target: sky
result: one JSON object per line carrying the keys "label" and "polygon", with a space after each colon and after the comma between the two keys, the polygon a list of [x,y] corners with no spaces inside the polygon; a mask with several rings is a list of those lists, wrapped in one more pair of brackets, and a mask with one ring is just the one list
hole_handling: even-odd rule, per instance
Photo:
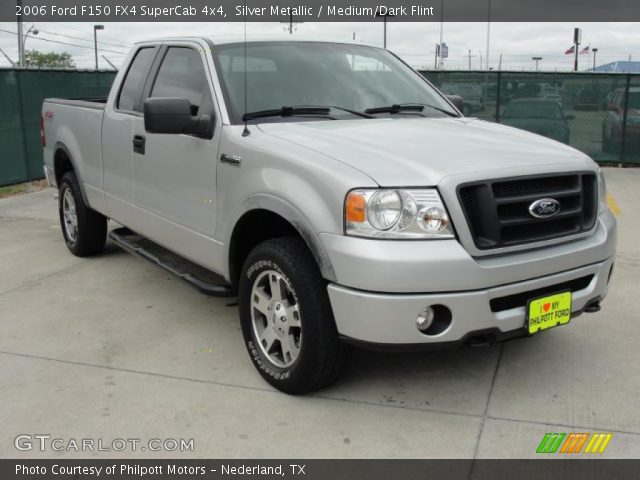
{"label": "sky", "polygon": [[[572,69],[573,57],[563,53],[572,46],[574,26],[583,29],[583,46],[597,47],[597,65],[620,60],[640,60],[640,23],[523,23],[492,23],[490,27],[489,67],[494,69],[513,70],[536,70],[532,56],[544,57],[539,63],[540,70],[567,71]],[[105,23],[105,30],[98,32],[99,59],[101,68],[110,68],[102,56],[119,67],[132,42],[163,36],[198,35],[214,37],[218,35],[243,35],[244,23],[214,23]],[[71,53],[78,67],[94,68],[93,27],[92,23],[38,23],[34,27],[39,33],[26,38],[26,49]],[[419,68],[434,68],[434,50],[440,36],[441,23],[396,23],[389,21],[387,35],[387,47],[413,66]],[[449,57],[443,64],[443,69],[479,69],[486,68],[487,23],[443,23],[443,42],[449,46]],[[310,22],[296,25],[294,36],[332,41],[352,41],[354,33],[357,42],[369,45],[383,46],[383,26],[381,22],[337,23]],[[14,62],[18,59],[17,27],[15,22],[0,22],[0,47]],[[247,23],[247,36],[286,36],[286,24],[264,23]],[[580,70],[592,66],[593,54],[580,56]],[[0,52],[0,66],[10,66],[9,62]],[[32,24],[28,23],[24,25],[25,33]]]}

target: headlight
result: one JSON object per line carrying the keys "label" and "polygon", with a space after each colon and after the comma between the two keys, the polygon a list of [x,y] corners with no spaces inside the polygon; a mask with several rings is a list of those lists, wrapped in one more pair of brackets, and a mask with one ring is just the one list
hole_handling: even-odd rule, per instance
{"label": "headlight", "polygon": [[604,212],[607,208],[607,199],[606,184],[604,174],[602,170],[598,168],[598,184],[599,206],[599,213]]}
{"label": "headlight", "polygon": [[345,230],[347,235],[393,239],[441,239],[454,237],[453,228],[444,205],[436,189],[397,190],[393,189],[358,189],[350,192],[347,196],[345,203]]}

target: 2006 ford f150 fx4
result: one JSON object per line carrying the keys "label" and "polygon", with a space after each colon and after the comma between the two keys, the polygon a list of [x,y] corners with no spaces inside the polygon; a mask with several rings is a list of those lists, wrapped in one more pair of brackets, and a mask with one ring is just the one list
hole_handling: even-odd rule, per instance
{"label": "2006 ford f150 fx4", "polygon": [[272,385],[287,393],[303,393],[326,386],[339,376],[349,344],[381,348],[437,347],[496,341],[537,332],[563,324],[584,311],[596,311],[607,292],[615,255],[616,221],[606,206],[604,178],[592,159],[563,144],[513,128],[466,117],[428,81],[387,50],[360,45],[306,41],[213,41],[203,38],[170,38],[136,44],[117,76],[108,99],[46,99],[42,114],[45,171],[50,183],[59,189],[60,222],[67,247],[77,256],[97,255],[105,246],[108,218],[123,226],[109,232],[114,242],[171,270],[210,294],[238,296],[240,319],[247,350],[258,371]]}

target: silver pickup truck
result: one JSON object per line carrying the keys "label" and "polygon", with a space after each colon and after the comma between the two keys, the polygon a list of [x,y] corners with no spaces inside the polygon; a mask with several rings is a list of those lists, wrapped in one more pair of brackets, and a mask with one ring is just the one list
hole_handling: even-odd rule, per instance
{"label": "silver pickup truck", "polygon": [[349,345],[392,350],[476,345],[534,334],[568,322],[583,312],[596,312],[606,294],[613,267],[616,244],[616,221],[606,206],[604,178],[597,165],[589,157],[563,144],[520,130],[463,116],[451,101],[390,51],[361,45],[305,41],[214,41],[204,38],[169,38],[136,44],[116,78],[108,99],[46,99],[42,113],[45,173],[51,184],[59,189],[60,226],[69,250],[78,257],[99,254],[106,243],[108,218],[120,225],[108,233],[113,242],[166,268],[211,295],[237,296],[244,341],[255,367],[270,384],[287,393],[303,393],[326,386],[336,379],[344,365]]}

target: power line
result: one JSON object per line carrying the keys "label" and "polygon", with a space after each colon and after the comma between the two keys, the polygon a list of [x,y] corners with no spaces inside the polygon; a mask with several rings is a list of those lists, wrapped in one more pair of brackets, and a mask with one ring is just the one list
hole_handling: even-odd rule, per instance
{"label": "power line", "polygon": [[[64,45],[71,46],[78,48],[89,49],[93,51],[94,47],[84,46],[86,45],[80,45],[58,41],[30,35],[27,35],[26,38],[33,38],[33,39],[47,42],[52,43]],[[125,54],[125,52],[120,52],[108,49],[98,48],[99,51],[120,54]],[[19,35],[15,32],[11,31],[0,28],[0,31],[14,35]]]}
{"label": "power line", "polygon": [[[65,28],[76,31],[85,34],[87,33],[85,31],[67,24],[56,22],[48,22],[59,26]],[[105,34],[101,34],[101,38],[112,39],[110,40],[120,41],[120,39],[115,38]]]}
{"label": "power line", "polygon": [[[60,33],[46,31],[39,28],[37,30],[41,33],[69,38],[93,43],[93,39],[87,39],[75,36],[68,35]],[[129,45],[116,44],[100,41],[101,45],[107,45],[116,47],[129,48]]]}

